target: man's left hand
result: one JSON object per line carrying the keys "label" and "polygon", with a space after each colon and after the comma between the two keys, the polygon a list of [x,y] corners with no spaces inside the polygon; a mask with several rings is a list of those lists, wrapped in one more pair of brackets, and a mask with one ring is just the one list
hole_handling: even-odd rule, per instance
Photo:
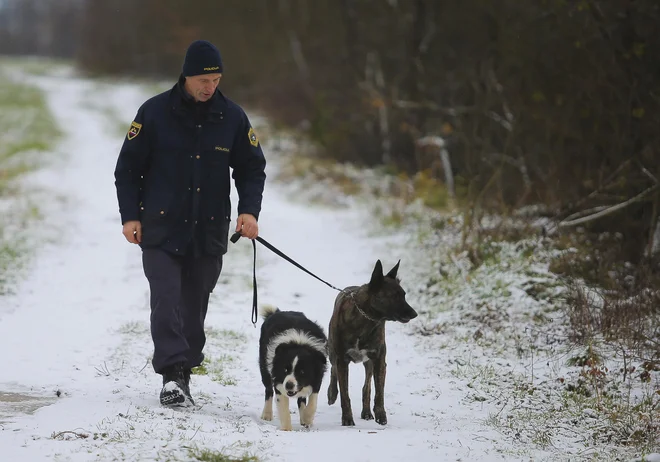
{"label": "man's left hand", "polygon": [[237,223],[236,232],[240,232],[242,236],[251,239],[255,239],[258,235],[258,224],[256,219],[253,215],[249,214],[240,214],[237,219]]}

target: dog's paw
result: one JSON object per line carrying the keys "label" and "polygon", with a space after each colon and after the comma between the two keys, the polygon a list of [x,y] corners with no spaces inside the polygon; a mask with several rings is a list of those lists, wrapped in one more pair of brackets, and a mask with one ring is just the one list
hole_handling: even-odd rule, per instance
{"label": "dog's paw", "polygon": [[375,420],[378,424],[382,425],[386,425],[387,423],[387,417],[386,413],[384,409],[375,409]]}
{"label": "dog's paw", "polygon": [[314,414],[306,410],[301,413],[300,422],[302,426],[308,428],[312,426],[313,424],[314,418]]}
{"label": "dog's paw", "polygon": [[289,424],[283,424],[280,426],[280,430],[285,431],[292,431],[292,426],[289,422]]}
{"label": "dog's paw", "polygon": [[372,420],[375,418],[369,409],[363,409],[361,414],[361,418],[364,420]]}
{"label": "dog's paw", "polygon": [[352,415],[347,415],[349,416],[342,416],[342,426],[355,426],[355,423]]}
{"label": "dog's paw", "polygon": [[266,401],[261,415],[261,419],[268,421],[272,421],[273,417],[272,399]]}

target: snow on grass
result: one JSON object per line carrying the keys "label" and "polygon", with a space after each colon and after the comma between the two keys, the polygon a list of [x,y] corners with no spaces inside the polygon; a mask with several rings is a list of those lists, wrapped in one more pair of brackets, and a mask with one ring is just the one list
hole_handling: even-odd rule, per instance
{"label": "snow on grass", "polygon": [[41,91],[33,86],[12,78],[10,62],[3,62],[0,73],[0,156],[0,295],[11,290],[28,264],[35,242],[33,231],[38,224],[41,216],[41,207],[50,192],[40,187],[38,175],[30,175],[60,158],[53,150],[60,135],[57,125],[46,105],[46,101]]}
{"label": "snow on grass", "polygon": [[[651,369],[643,382],[639,364],[621,366],[603,344],[577,345],[572,342],[564,308],[568,289],[560,278],[549,270],[552,260],[571,250],[560,250],[550,241],[522,231],[517,239],[484,238],[463,250],[463,215],[442,208],[446,195],[437,183],[423,175],[412,178],[305,157],[306,141],[294,134],[274,131],[263,118],[252,117],[269,159],[267,188],[260,223],[262,236],[315,273],[341,287],[367,282],[377,258],[388,268],[400,258],[402,284],[420,316],[407,325],[387,324],[388,367],[385,397],[388,426],[359,420],[354,428],[341,427],[339,406],[320,403],[314,428],[280,432],[276,421],[262,422],[263,391],[257,365],[258,330],[250,324],[252,247],[245,239],[230,245],[219,283],[210,298],[205,362],[194,371],[191,385],[195,409],[165,409],[156,402],[161,383],[149,365],[153,350],[149,333],[149,299],[137,249],[122,241],[111,174],[122,139],[121,122],[127,127],[139,104],[155,90],[135,83],[82,79],[64,71],[29,80],[47,92],[51,106],[68,135],[59,150],[72,153],[70,165],[43,178],[78,207],[49,209],[49,218],[75,223],[85,234],[41,254],[38,265],[13,297],[3,298],[18,309],[0,321],[0,348],[14,352],[4,363],[10,379],[0,378],[0,386],[15,393],[31,393],[57,403],[24,415],[18,410],[0,423],[0,442],[10,460],[310,460],[480,460],[652,460],[657,449],[658,373]],[[336,293],[258,245],[259,301],[286,309],[303,310],[311,318],[327,326]],[[353,365],[349,384],[354,411],[360,400],[363,372]],[[500,221],[493,216],[482,223],[486,229],[496,229]],[[506,225],[537,226],[520,218]],[[42,341],[37,343],[22,334],[27,331]]]}
{"label": "snow on grass", "polygon": [[[299,200],[311,199],[317,203],[343,207],[366,202],[386,226],[392,226],[410,236],[406,243],[416,264],[404,279],[414,306],[419,306],[424,319],[410,326],[410,334],[416,336],[418,347],[434,358],[441,351],[435,366],[442,376],[453,376],[460,385],[463,405],[480,410],[482,421],[499,431],[504,438],[522,445],[515,453],[532,454],[537,450],[550,460],[620,460],[657,451],[660,445],[660,361],[634,360],[602,338],[593,338],[589,344],[576,343],[568,318],[567,301],[575,288],[550,270],[552,264],[575,250],[541,236],[540,227],[545,222],[530,208],[504,220],[497,217],[485,217],[479,225],[484,235],[479,241],[469,234],[464,247],[464,224],[462,211],[431,207],[422,187],[422,197],[415,195],[415,181],[403,176],[383,175],[382,169],[358,169],[321,159],[307,148],[305,162],[289,155],[281,174],[283,178],[300,177],[303,183],[289,181],[289,194]],[[517,237],[510,240],[489,232],[502,228]],[[578,289],[596,294],[584,283]],[[295,152],[293,145],[282,152]]]}
{"label": "snow on grass", "polygon": [[[56,401],[31,413],[16,411],[0,423],[0,445],[7,460],[187,460],[225,457],[291,462],[312,457],[319,461],[415,458],[419,460],[456,460],[478,451],[483,460],[500,460],[500,452],[511,446],[497,441],[497,434],[475,421],[474,416],[454,404],[455,392],[427,393],[435,384],[435,371],[427,368],[427,358],[414,354],[412,341],[399,325],[388,326],[388,374],[385,404],[390,423],[386,426],[360,420],[354,428],[342,428],[339,407],[320,403],[313,428],[305,429],[294,423],[294,432],[280,432],[277,421],[267,422],[260,420],[264,397],[257,360],[259,331],[250,324],[252,247],[245,239],[231,245],[223,266],[223,274],[211,297],[208,318],[207,362],[192,377],[191,386],[196,405],[193,409],[165,409],[157,403],[162,379],[151,368],[152,345],[147,325],[149,317],[148,286],[142,271],[139,249],[126,243],[121,234],[112,174],[122,139],[108,115],[114,112],[129,123],[141,103],[151,94],[143,87],[127,82],[112,84],[81,78],[71,72],[25,78],[48,94],[49,106],[66,133],[57,149],[70,154],[65,165],[54,166],[45,177],[54,194],[63,194],[74,207],[47,208],[46,222],[70,224],[57,243],[40,251],[36,264],[14,294],[1,300],[16,307],[0,321],[0,349],[13,352],[5,358],[0,386],[16,395],[29,393]],[[289,201],[276,181],[268,183],[260,225],[262,235],[285,252],[340,287],[367,282],[377,258],[390,268],[406,251],[395,247],[398,235],[369,236],[371,226],[364,208],[332,210]],[[327,327],[336,292],[259,246],[257,269],[260,301],[285,309],[302,310],[311,318]],[[360,402],[362,368],[352,368],[350,386],[353,402]],[[271,179],[279,161],[274,153],[267,169]],[[253,117],[263,143],[269,143],[261,132],[265,121]]]}

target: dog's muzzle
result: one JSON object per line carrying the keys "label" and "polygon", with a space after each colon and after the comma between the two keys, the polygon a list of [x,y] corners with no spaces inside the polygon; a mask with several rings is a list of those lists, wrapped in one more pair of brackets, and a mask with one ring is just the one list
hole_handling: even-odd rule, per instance
{"label": "dog's muzzle", "polygon": [[291,382],[292,381],[287,381],[285,384],[285,386],[286,392],[289,397],[295,396],[297,392],[296,388],[295,383]]}
{"label": "dog's muzzle", "polygon": [[407,323],[418,316],[417,312],[413,308],[408,305],[398,313],[395,316],[395,321],[403,323]]}

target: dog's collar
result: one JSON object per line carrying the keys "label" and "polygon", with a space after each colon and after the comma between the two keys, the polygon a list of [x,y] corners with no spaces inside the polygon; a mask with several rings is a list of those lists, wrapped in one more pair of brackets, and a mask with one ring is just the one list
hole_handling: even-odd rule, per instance
{"label": "dog's collar", "polygon": [[375,323],[379,323],[381,321],[375,319],[368,315],[361,309],[354,296],[354,294],[351,290],[351,292],[347,292],[353,301],[355,307],[360,314],[368,320]]}

